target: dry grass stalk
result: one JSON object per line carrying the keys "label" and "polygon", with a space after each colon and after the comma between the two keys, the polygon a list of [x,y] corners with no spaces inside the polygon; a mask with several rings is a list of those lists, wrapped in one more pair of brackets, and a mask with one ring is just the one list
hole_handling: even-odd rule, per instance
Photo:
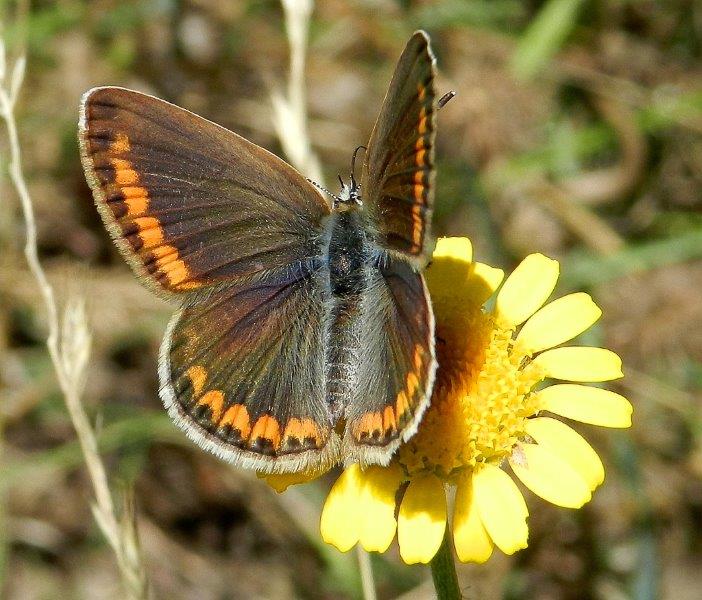
{"label": "dry grass stalk", "polygon": [[[304,82],[305,62],[310,18],[314,5],[312,0],[281,0],[285,15],[286,29],[290,51],[290,63],[286,98],[277,90],[271,95],[274,112],[274,122],[277,134],[286,155],[292,164],[306,176],[318,183],[322,184],[323,180],[319,159],[313,151],[308,131],[308,118]],[[360,546],[357,553],[364,600],[375,600],[376,596],[374,579],[369,556]]]}
{"label": "dry grass stalk", "polygon": [[135,600],[149,597],[149,592],[135,528],[133,503],[125,502],[121,517],[119,517],[109,488],[105,467],[100,458],[95,433],[82,404],[82,396],[91,347],[91,336],[83,300],[78,298],[69,301],[61,317],[52,287],[39,260],[37,241],[37,231],[32,200],[22,171],[21,152],[14,111],[25,74],[26,59],[23,55],[15,62],[8,77],[7,63],[4,43],[0,38],[0,115],[5,121],[10,152],[9,175],[19,197],[26,228],[25,256],[31,272],[39,288],[46,311],[48,328],[47,347],[66,406],[80,443],[86,466],[96,496],[92,510],[98,525],[115,553],[127,596]]}
{"label": "dry grass stalk", "polygon": [[285,15],[286,27],[290,50],[290,63],[286,95],[277,89],[270,94],[274,112],[274,124],[284,152],[291,163],[307,177],[317,182],[322,182],[322,174],[319,160],[313,151],[309,137],[304,77],[306,52],[310,19],[313,8],[313,0],[281,0]]}

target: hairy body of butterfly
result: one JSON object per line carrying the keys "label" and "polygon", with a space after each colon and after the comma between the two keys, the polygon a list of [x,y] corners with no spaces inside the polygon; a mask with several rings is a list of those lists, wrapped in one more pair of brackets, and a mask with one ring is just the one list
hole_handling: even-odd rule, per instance
{"label": "hairy body of butterfly", "polygon": [[354,321],[360,314],[362,296],[368,287],[372,256],[363,232],[360,214],[353,207],[348,210],[335,215],[328,252],[329,285],[333,299],[331,314],[331,328],[330,343],[327,356],[327,398],[332,421],[336,422],[344,415],[344,400],[350,396],[356,372],[355,366],[358,362],[359,339],[354,334]]}
{"label": "hairy body of butterfly", "polygon": [[164,404],[177,423],[201,446],[236,464],[269,472],[320,470],[338,462],[387,463],[398,444],[412,436],[430,399],[435,368],[433,315],[422,273],[433,248],[430,226],[433,203],[433,148],[435,124],[434,61],[426,34],[417,31],[404,49],[368,145],[361,179],[363,199],[332,204],[295,170],[273,155],[233,133],[177,107],[144,94],[113,87],[96,88],[84,95],[79,137],[84,168],[102,218],[124,256],[148,287],[180,304],[164,336],[159,363],[160,391]]}

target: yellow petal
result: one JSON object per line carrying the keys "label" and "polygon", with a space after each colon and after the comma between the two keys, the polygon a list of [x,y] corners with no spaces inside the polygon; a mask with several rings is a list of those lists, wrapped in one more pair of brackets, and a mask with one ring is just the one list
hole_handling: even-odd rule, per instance
{"label": "yellow petal", "polygon": [[546,417],[528,419],[525,429],[527,433],[540,445],[565,461],[588,483],[590,490],[593,490],[604,481],[604,468],[598,455],[585,439],[567,425],[555,419]]}
{"label": "yellow petal", "polygon": [[360,500],[363,482],[361,468],[355,464],[345,469],[345,470],[333,485],[325,502],[321,516],[320,528],[322,538],[325,542],[333,545],[342,552],[346,552],[358,542],[360,535]]}
{"label": "yellow petal", "polygon": [[493,550],[493,543],[480,518],[477,505],[474,499],[472,478],[466,477],[459,482],[456,495],[453,524],[453,535],[456,552],[460,562],[466,562],[485,563],[490,557]]}
{"label": "yellow petal", "polygon": [[387,467],[373,466],[367,468],[363,474],[363,486],[360,503],[360,516],[361,520],[360,533],[360,542],[365,551],[372,551],[385,552],[394,538],[397,524],[395,516],[396,494],[403,477],[401,469],[395,462]]}
{"label": "yellow petal", "polygon": [[318,471],[314,471],[306,473],[305,472],[297,473],[275,474],[269,474],[257,472],[257,477],[264,480],[269,485],[277,492],[280,493],[284,492],[289,486],[308,482],[320,476],[322,473]]}
{"label": "yellow petal", "polygon": [[501,469],[489,464],[485,464],[476,470],[473,479],[474,496],[480,518],[487,532],[495,544],[506,554],[512,554],[516,551],[527,546],[528,536],[528,528],[526,522],[528,511],[523,496],[510,476]]}
{"label": "yellow petal", "polygon": [[462,306],[463,302],[464,290],[474,283],[472,279],[473,269],[472,260],[472,247],[470,241],[466,238],[440,238],[437,243],[431,263],[425,271],[425,279],[434,304],[439,304],[437,309],[440,313],[445,304],[449,312]]}
{"label": "yellow petal", "polygon": [[503,326],[509,328],[515,327],[523,322],[540,308],[551,294],[557,282],[559,271],[559,263],[540,254],[533,254],[526,257],[507,278],[497,297],[495,312],[498,322]]}
{"label": "yellow petal", "polygon": [[630,402],[622,396],[614,392],[596,387],[571,384],[560,384],[550,386],[536,393],[537,401],[542,410],[546,410],[564,417],[585,423],[601,426],[621,428],[630,427],[633,408]]}
{"label": "yellow petal", "polygon": [[446,524],[446,501],[444,489],[441,481],[435,476],[430,474],[414,478],[410,483],[402,500],[398,517],[398,540],[401,556],[405,563],[409,564],[422,563],[426,564],[434,557],[442,542]]}
{"label": "yellow petal", "polygon": [[572,339],[590,327],[601,315],[601,311],[588,294],[580,292],[562,297],[546,305],[527,320],[516,338],[516,342],[526,354],[532,354],[548,348],[557,346]]}
{"label": "yellow petal", "polygon": [[598,382],[612,380],[622,377],[621,360],[615,353],[607,349],[590,347],[565,347],[545,351],[535,358],[533,364],[543,369],[546,377],[571,381],[588,382]]}
{"label": "yellow petal", "polygon": [[482,305],[486,300],[492,296],[502,282],[505,272],[501,269],[493,267],[483,263],[476,262],[472,264],[472,270],[466,291],[466,301],[476,305]]}
{"label": "yellow petal", "polygon": [[450,258],[460,260],[466,262],[471,262],[473,253],[472,245],[469,239],[464,237],[444,237],[438,239],[433,254],[433,260],[440,258]]}
{"label": "yellow petal", "polygon": [[569,464],[558,456],[540,445],[523,443],[517,446],[509,460],[512,469],[526,487],[542,498],[556,505],[569,508],[578,508],[591,499],[591,492],[587,483]]}

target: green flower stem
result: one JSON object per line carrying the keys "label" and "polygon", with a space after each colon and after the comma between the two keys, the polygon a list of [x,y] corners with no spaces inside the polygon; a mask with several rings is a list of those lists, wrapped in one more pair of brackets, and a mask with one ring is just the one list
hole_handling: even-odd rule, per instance
{"label": "green flower stem", "polygon": [[461,595],[455,565],[450,530],[447,523],[442,543],[438,551],[430,563],[431,572],[435,589],[436,590],[437,600],[461,600]]}

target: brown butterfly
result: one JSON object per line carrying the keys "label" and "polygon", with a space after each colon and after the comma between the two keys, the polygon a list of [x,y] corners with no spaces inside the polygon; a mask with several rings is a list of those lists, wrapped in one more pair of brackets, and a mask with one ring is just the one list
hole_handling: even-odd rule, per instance
{"label": "brown butterfly", "polygon": [[422,273],[434,247],[430,229],[434,194],[435,62],[426,33],[413,34],[401,56],[366,149],[360,187],[352,176],[337,198],[327,199],[318,188],[278,157],[218,125],[154,97],[116,87],[98,87],[84,94],[79,129],[82,162],[99,211],[118,247],[145,285],[179,304],[163,340],[159,362],[160,394],[169,413],[197,444],[233,463],[267,472],[321,470],[341,461],[386,464],[400,442],[412,436],[430,399],[435,368],[433,315]]}

